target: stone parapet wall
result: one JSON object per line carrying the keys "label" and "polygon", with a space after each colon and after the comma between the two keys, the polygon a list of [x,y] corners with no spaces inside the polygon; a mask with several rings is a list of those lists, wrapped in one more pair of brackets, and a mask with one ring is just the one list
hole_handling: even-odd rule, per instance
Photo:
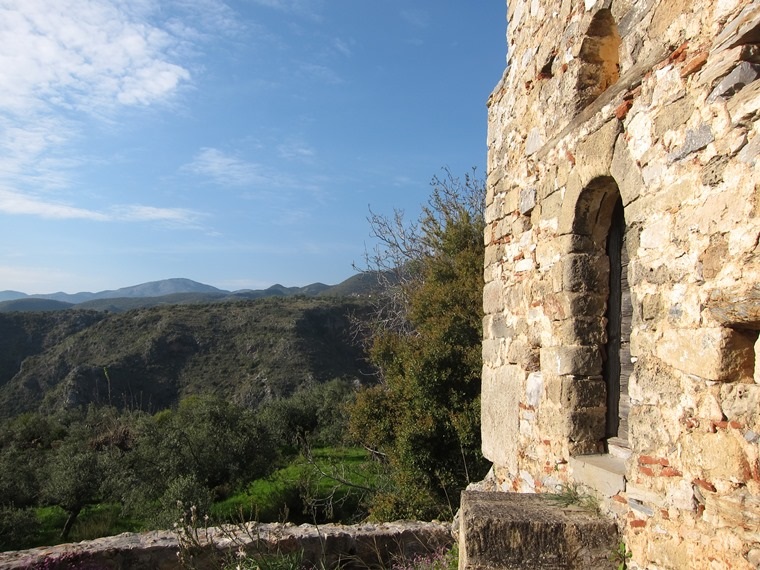
{"label": "stone parapet wall", "polygon": [[[484,454],[492,461],[499,489],[523,492],[553,492],[558,484],[580,480],[573,459],[589,454],[612,455],[624,465],[625,489],[603,502],[619,522],[636,566],[643,568],[760,568],[760,366],[756,366],[760,325],[760,137],[760,4],[746,0],[570,0],[561,2],[512,0],[508,2],[508,68],[489,100],[487,227],[485,265],[482,417]],[[623,362],[632,369],[626,388],[627,443],[608,431],[610,281],[609,235],[617,199],[623,205],[627,286],[633,313],[622,334],[630,345]]]}
{"label": "stone parapet wall", "polygon": [[[0,570],[31,569],[63,569],[67,568],[125,570],[172,570],[187,567],[212,570],[220,568],[223,562],[235,559],[236,553],[242,550],[249,555],[298,555],[304,562],[318,568],[389,568],[394,563],[443,551],[453,543],[450,524],[400,521],[392,523],[349,525],[328,524],[320,526],[308,525],[247,523],[221,528],[214,527],[186,532],[159,531],[143,533],[128,533],[79,543],[0,553]],[[180,557],[180,541],[177,536],[182,537],[184,565]]]}

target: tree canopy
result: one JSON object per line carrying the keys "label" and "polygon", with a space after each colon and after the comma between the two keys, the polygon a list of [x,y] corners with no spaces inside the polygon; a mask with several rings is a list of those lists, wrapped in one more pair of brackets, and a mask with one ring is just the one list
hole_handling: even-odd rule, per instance
{"label": "tree canopy", "polygon": [[379,370],[380,383],[360,392],[350,410],[349,428],[351,436],[387,462],[391,486],[375,498],[371,513],[378,518],[427,518],[452,516],[459,502],[459,493],[470,480],[481,477],[486,464],[480,453],[480,408],[479,403],[481,368],[484,204],[484,183],[473,174],[459,179],[446,170],[444,178],[433,178],[431,195],[418,220],[408,222],[399,210],[390,217],[371,213],[369,221],[379,246],[367,255],[368,270],[375,271],[384,282],[384,293],[376,303],[374,318],[369,324],[369,357]]}

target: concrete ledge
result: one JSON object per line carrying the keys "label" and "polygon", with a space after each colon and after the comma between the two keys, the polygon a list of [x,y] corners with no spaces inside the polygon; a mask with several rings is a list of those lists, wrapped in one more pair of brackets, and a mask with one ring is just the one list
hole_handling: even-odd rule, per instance
{"label": "concrete ledge", "polygon": [[617,528],[613,521],[581,509],[554,505],[546,495],[493,492],[489,493],[466,491],[462,493],[459,540],[460,555],[459,570],[564,569],[584,570],[609,567],[609,557],[619,543]]}

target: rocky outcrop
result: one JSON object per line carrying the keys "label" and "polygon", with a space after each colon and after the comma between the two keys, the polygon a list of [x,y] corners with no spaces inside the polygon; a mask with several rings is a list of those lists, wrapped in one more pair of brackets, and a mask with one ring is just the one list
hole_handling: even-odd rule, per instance
{"label": "rocky outcrop", "polygon": [[337,566],[353,568],[389,567],[392,562],[441,551],[452,544],[450,526],[442,523],[400,521],[391,523],[346,526],[336,525],[248,524],[181,532],[160,531],[138,534],[129,533],[84,542],[20,551],[0,553],[0,569],[63,569],[68,568],[122,570],[136,569],[169,570],[181,568],[181,559],[198,569],[219,569],[222,560],[232,560],[241,551],[250,555],[300,555],[304,561],[318,567],[331,568]]}

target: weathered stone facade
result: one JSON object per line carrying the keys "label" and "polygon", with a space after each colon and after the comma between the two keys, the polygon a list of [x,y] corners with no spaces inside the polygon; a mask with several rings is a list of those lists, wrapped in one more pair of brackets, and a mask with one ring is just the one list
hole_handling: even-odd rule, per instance
{"label": "weathered stone facade", "polygon": [[619,523],[636,568],[760,568],[760,342],[760,79],[760,1],[742,0],[508,0],[508,67],[489,101],[489,145],[484,310],[482,422],[484,454],[494,463],[494,480],[500,491],[553,492],[559,483],[581,482],[596,490]]}

